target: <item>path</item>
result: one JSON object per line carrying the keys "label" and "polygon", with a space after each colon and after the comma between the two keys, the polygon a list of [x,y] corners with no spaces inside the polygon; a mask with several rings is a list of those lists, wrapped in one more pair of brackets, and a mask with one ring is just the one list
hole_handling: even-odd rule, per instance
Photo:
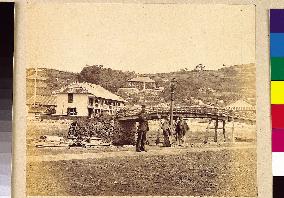
{"label": "path", "polygon": [[94,159],[99,159],[119,157],[125,157],[146,156],[169,155],[174,155],[194,152],[215,151],[227,150],[246,149],[250,149],[255,148],[256,150],[256,145],[252,144],[243,144],[237,145],[239,144],[235,144],[232,146],[219,146],[217,144],[213,145],[200,147],[171,147],[167,148],[167,147],[160,149],[149,149],[148,152],[143,152],[139,153],[134,151],[135,148],[132,148],[132,150],[122,151],[116,151],[106,152],[94,153],[72,154],[61,154],[53,155],[31,156],[27,156],[27,161],[30,162],[52,161],[71,160]]}

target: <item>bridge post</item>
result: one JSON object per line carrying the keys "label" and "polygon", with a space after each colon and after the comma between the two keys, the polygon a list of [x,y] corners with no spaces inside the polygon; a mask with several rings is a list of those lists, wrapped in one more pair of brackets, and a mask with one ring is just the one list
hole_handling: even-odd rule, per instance
{"label": "bridge post", "polygon": [[215,142],[217,142],[217,138],[218,134],[217,135],[218,129],[218,116],[216,117],[215,128],[214,141]]}
{"label": "bridge post", "polygon": [[204,143],[205,145],[208,141],[209,131],[210,125],[212,121],[212,119],[210,119],[208,124],[206,128],[205,135]]}
{"label": "bridge post", "polygon": [[225,119],[222,120],[223,124],[222,130],[223,129],[224,142],[226,142],[226,137],[225,124]]}
{"label": "bridge post", "polygon": [[171,81],[170,87],[171,89],[171,95],[170,110],[170,126],[172,131],[173,129],[173,117],[174,101],[174,93],[176,86],[175,88],[175,83],[177,82],[174,77]]}
{"label": "bridge post", "polygon": [[234,132],[234,116],[232,119],[232,141],[234,144],[235,140],[235,138],[234,135],[235,137]]}

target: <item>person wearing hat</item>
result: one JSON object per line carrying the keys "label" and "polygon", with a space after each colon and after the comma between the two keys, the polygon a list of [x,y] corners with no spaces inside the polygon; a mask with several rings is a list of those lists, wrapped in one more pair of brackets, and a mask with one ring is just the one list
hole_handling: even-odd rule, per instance
{"label": "person wearing hat", "polygon": [[144,105],[142,105],[142,109],[139,115],[138,122],[139,122],[138,129],[138,133],[136,147],[136,151],[139,152],[144,151],[146,152],[145,146],[146,138],[147,131],[149,131],[148,121],[147,119],[147,115],[145,110],[146,106]]}
{"label": "person wearing hat", "polygon": [[184,144],[185,139],[185,135],[189,129],[189,127],[186,122],[183,118],[183,116],[180,116],[177,122],[176,129],[176,138],[178,142],[178,145],[181,146]]}
{"label": "person wearing hat", "polygon": [[169,117],[165,118],[164,123],[163,121],[162,127],[164,138],[164,146],[167,147],[171,147],[170,137],[171,135],[171,130],[169,118],[167,118]]}

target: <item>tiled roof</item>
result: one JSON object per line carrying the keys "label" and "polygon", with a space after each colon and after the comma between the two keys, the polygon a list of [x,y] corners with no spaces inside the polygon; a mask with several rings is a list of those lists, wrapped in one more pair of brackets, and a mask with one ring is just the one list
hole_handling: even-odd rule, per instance
{"label": "tiled roof", "polygon": [[239,108],[244,109],[255,109],[255,107],[243,100],[239,100],[235,102],[234,103],[227,106],[226,108],[229,109]]}
{"label": "tiled roof", "polygon": [[73,83],[69,85],[61,88],[61,89],[55,92],[56,93],[86,93],[91,94],[97,97],[107,99],[116,101],[120,101],[124,102],[126,101],[122,98],[112,93],[99,85],[88,83]]}
{"label": "tiled roof", "polygon": [[130,80],[127,81],[134,82],[145,82],[152,83],[156,82],[148,77],[137,77],[135,78],[134,78]]}
{"label": "tiled roof", "polygon": [[[37,95],[36,98],[36,104],[45,105],[56,105],[56,96],[54,95],[45,96],[41,95]],[[27,100],[26,104],[29,105],[34,104],[34,96],[33,96]]]}

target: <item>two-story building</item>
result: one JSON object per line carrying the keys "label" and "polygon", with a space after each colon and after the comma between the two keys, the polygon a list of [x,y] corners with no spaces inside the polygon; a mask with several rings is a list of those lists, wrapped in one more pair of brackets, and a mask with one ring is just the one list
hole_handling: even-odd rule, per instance
{"label": "two-story building", "polygon": [[87,116],[91,116],[94,114],[98,114],[104,112],[106,112],[112,115],[113,114],[124,106],[125,100],[118,96],[105,89],[99,85],[88,83],[73,83],[69,85],[64,87],[54,93],[56,93],[56,105],[57,103],[56,112],[57,115],[64,115]]}
{"label": "two-story building", "polygon": [[144,76],[139,76],[141,77],[138,77],[128,80],[128,86],[133,88],[137,88],[139,90],[151,89],[155,89],[156,88],[156,84],[154,80],[153,80],[148,77]]}

